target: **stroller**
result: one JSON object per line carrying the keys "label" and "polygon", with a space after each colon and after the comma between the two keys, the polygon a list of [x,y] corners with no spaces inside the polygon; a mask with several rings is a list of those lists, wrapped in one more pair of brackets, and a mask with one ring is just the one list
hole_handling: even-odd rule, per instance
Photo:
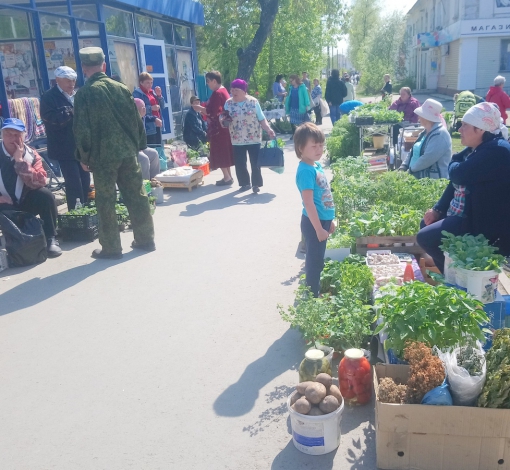
{"label": "stroller", "polygon": [[476,95],[468,90],[454,95],[454,109],[453,114],[449,123],[447,123],[449,128],[450,133],[457,132],[462,124],[462,119],[465,113],[473,106],[481,102],[486,101],[480,96]]}

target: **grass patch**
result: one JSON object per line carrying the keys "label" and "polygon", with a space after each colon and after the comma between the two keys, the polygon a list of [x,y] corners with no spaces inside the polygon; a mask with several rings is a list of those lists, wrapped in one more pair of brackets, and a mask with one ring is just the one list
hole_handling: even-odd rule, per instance
{"label": "grass patch", "polygon": [[452,148],[453,154],[457,153],[461,151],[466,147],[461,144],[461,142],[460,137],[452,137]]}

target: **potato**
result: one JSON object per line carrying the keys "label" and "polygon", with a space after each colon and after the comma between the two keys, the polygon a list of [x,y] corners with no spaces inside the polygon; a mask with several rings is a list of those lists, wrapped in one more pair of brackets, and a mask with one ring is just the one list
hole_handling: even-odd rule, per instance
{"label": "potato", "polygon": [[314,382],[310,381],[305,381],[307,382],[303,382],[299,383],[296,387],[296,390],[302,395],[306,394],[305,393],[306,388]]}
{"label": "potato", "polygon": [[336,398],[339,404],[342,403],[343,398],[339,389],[336,385],[331,385],[331,386],[329,390],[328,395],[333,396]]}
{"label": "potato", "polygon": [[330,390],[329,389],[332,384],[332,378],[329,374],[323,373],[321,373],[317,375],[315,381],[322,384],[326,387],[326,390]]}
{"label": "potato", "polygon": [[308,414],[311,408],[311,404],[309,402],[305,397],[302,397],[296,401],[292,406],[293,409],[297,412],[301,414]]}
{"label": "potato", "polygon": [[294,393],[291,398],[290,403],[290,405],[293,405],[297,400],[303,396],[299,393]]}
{"label": "potato", "polygon": [[307,414],[310,416],[320,416],[324,414],[320,409],[318,406],[314,405],[313,407],[312,405],[310,412]]}
{"label": "potato", "polygon": [[331,395],[327,396],[320,402],[319,407],[321,411],[325,414],[331,413],[337,409],[338,409],[339,405],[338,399]]}
{"label": "potato", "polygon": [[326,387],[322,384],[317,382],[313,382],[307,387],[305,391],[305,395],[308,401],[313,404],[319,404],[323,400],[326,395]]}

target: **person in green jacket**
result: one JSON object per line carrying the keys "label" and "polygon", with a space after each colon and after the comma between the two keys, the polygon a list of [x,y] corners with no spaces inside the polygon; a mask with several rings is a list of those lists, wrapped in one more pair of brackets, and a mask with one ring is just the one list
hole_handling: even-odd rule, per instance
{"label": "person in green jacket", "polygon": [[287,115],[289,115],[292,129],[292,134],[293,136],[297,126],[305,122],[309,122],[310,120],[309,112],[311,111],[311,102],[308,90],[302,82],[300,77],[297,75],[290,75],[289,79],[291,84],[290,91],[286,98],[285,106]]}
{"label": "person in green jacket", "polygon": [[84,170],[93,172],[99,223],[99,241],[102,247],[93,251],[92,258],[118,259],[122,257],[122,249],[115,208],[117,184],[128,209],[135,237],[131,247],[147,251],[155,251],[154,227],[147,195],[143,185],[141,170],[137,162],[138,152],[146,147],[146,136],[144,127],[129,88],[105,75],[106,68],[104,51],[98,47],[88,47],[79,50],[83,71],[87,79],[86,84],[75,94],[73,131],[76,139],[76,155]]}

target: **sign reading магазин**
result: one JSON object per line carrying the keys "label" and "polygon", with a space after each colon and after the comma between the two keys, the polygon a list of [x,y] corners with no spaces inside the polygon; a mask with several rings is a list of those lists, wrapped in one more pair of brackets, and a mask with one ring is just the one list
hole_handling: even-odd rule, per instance
{"label": "sign reading \u043c\u0430\u0433\u0430\u0437\u0438\u043d", "polygon": [[510,35],[510,18],[496,18],[492,19],[465,20],[461,21],[460,36],[493,36]]}

